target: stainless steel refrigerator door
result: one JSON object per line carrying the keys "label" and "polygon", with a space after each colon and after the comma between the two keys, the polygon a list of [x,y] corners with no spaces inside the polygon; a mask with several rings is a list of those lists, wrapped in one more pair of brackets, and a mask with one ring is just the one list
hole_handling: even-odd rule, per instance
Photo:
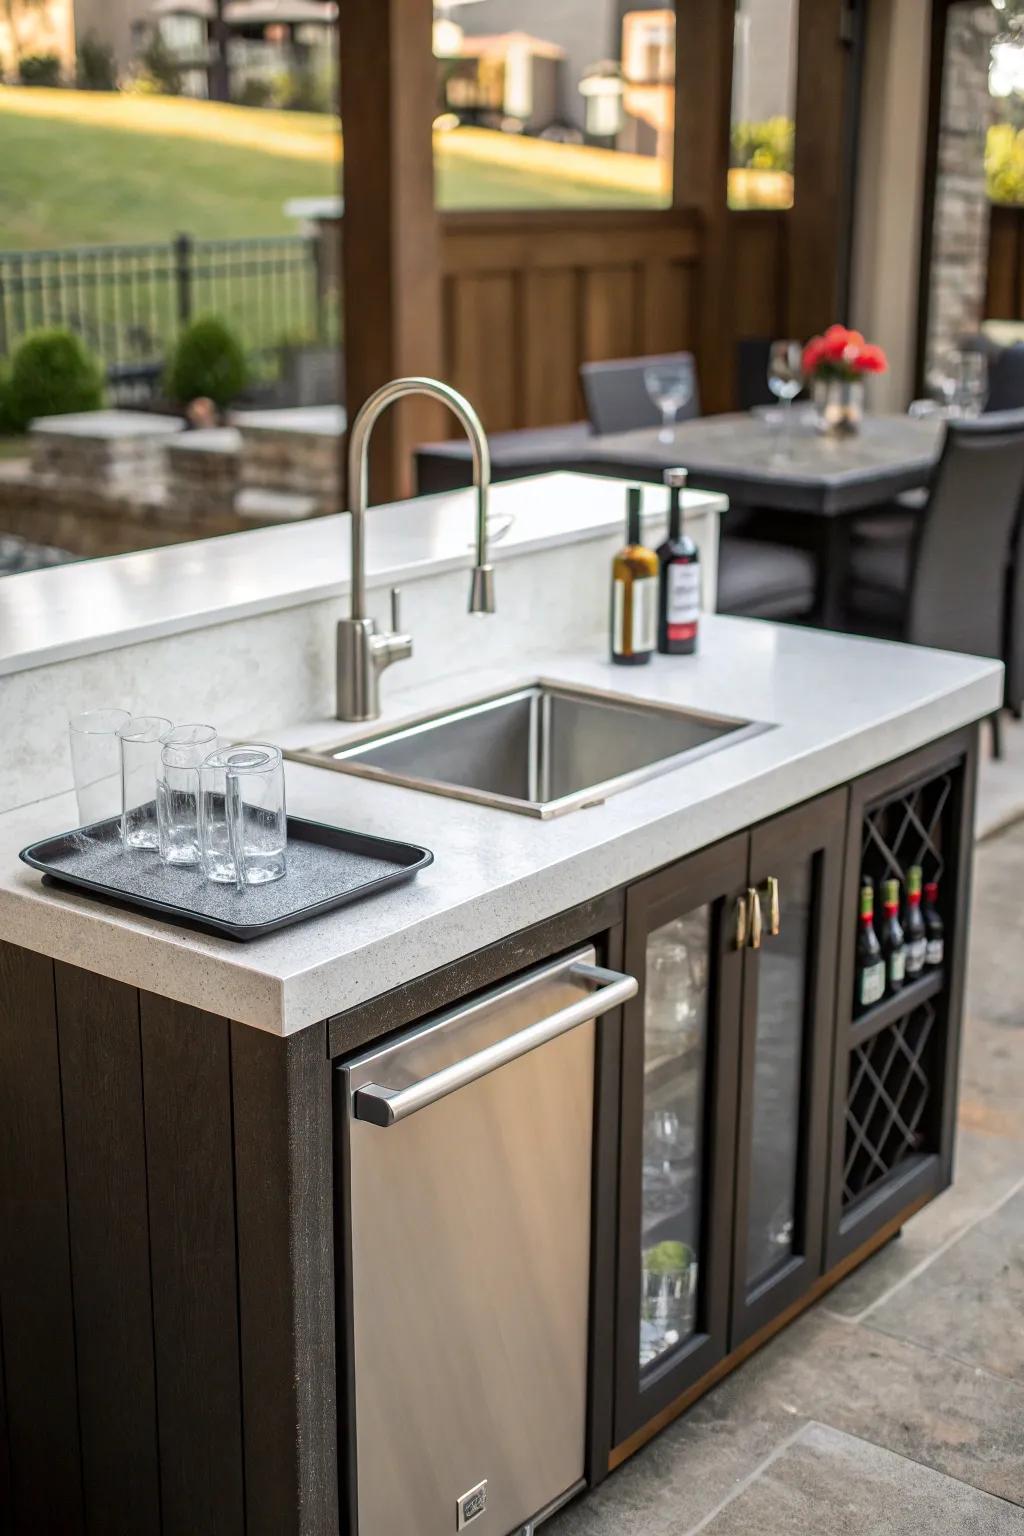
{"label": "stainless steel refrigerator door", "polygon": [[[346,1066],[345,1156],[349,1173],[358,1536],[446,1536],[465,1528],[480,1536],[506,1536],[578,1482],[584,1473],[595,1025],[587,1019],[490,1071],[484,1068],[536,1026],[581,1009],[597,1015],[635,990],[635,982],[595,969],[592,948],[487,994],[475,1004],[441,1016],[390,1046]],[[445,1095],[390,1122],[355,1118],[359,1091],[371,1084],[393,1096],[427,1081],[444,1087]],[[484,1071],[463,1087],[448,1087],[445,1071]]]}

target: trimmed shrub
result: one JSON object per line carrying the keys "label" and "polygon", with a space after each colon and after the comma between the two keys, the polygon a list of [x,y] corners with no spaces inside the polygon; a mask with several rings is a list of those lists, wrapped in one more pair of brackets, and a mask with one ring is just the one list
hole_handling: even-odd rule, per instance
{"label": "trimmed shrub", "polygon": [[165,42],[160,32],[156,29],[139,57],[139,69],[132,84],[133,90],[139,94],[149,95],[154,94],[174,96],[180,95],[182,90],[182,71],[174,53]]}
{"label": "trimmed shrub", "polygon": [[202,397],[210,398],[223,410],[245,389],[249,375],[245,355],[240,341],[234,331],[218,317],[208,316],[193,322],[181,333],[168,367],[165,386],[170,399],[181,405]]}
{"label": "trimmed shrub", "polygon": [[103,402],[103,376],[99,365],[78,337],[65,330],[54,329],[35,333],[25,338],[14,353],[6,393],[9,424],[14,431],[24,431],[36,417],[99,409]]}
{"label": "trimmed shrub", "polygon": [[18,62],[18,75],[21,84],[25,86],[56,87],[61,85],[61,62],[58,56],[52,53],[25,56]]}
{"label": "trimmed shrub", "polygon": [[77,49],[76,82],[79,89],[95,91],[114,91],[118,89],[118,73],[113,49],[90,32],[85,37]]}

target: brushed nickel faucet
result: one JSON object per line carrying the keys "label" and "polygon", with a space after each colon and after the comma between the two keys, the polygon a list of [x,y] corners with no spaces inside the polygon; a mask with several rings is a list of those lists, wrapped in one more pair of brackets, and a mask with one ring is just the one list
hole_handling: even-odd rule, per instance
{"label": "brushed nickel faucet", "polygon": [[463,426],[472,446],[474,484],[476,489],[476,563],[472,573],[469,606],[470,613],[493,613],[495,609],[493,570],[488,561],[488,508],[491,472],[488,442],[478,414],[464,396],[448,385],[422,376],[394,380],[373,393],[358,412],[349,434],[348,475],[351,521],[351,617],[339,621],[337,633],[337,718],[346,721],[374,720],[380,716],[380,674],[393,663],[412,655],[412,637],[400,632],[399,595],[397,588],[391,593],[391,631],[379,633],[374,619],[366,615],[365,526],[368,498],[368,460],[370,439],[378,418],[392,403],[408,395],[422,394],[447,405]]}

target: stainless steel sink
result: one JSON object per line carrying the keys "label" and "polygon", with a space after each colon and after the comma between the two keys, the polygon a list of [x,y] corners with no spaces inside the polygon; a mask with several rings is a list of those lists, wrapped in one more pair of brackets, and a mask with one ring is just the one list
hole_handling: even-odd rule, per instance
{"label": "stainless steel sink", "polygon": [[352,741],[287,752],[288,758],[376,780],[543,818],[593,804],[650,777],[670,771],[770,728],[763,723],[724,717],[541,682]]}

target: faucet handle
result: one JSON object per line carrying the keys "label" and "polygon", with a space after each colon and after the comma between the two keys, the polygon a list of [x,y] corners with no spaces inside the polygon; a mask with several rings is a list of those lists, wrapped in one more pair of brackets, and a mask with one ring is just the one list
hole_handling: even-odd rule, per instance
{"label": "faucet handle", "polygon": [[396,586],[391,589],[390,596],[391,618],[391,628],[392,632],[397,634],[401,631],[400,608],[401,589]]}

